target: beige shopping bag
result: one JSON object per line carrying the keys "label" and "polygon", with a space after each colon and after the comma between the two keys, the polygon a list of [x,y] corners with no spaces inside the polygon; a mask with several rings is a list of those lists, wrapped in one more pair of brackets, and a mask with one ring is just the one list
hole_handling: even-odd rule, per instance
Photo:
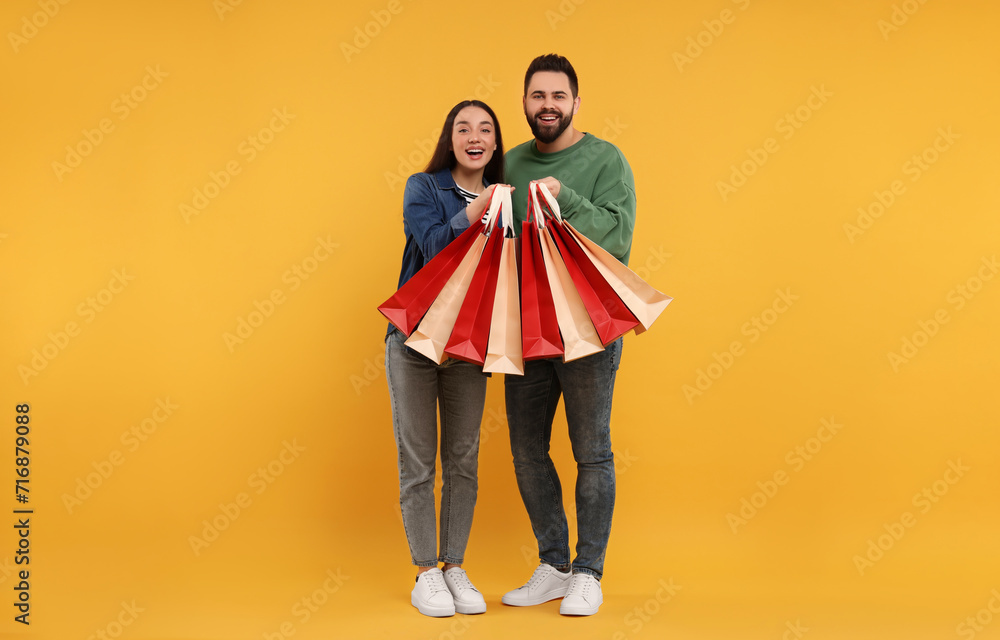
{"label": "beige shopping bag", "polygon": [[597,268],[640,323],[635,329],[636,335],[648,329],[672,300],[672,298],[655,289],[616,258],[563,220],[563,224],[570,232]]}
{"label": "beige shopping bag", "polygon": [[444,361],[446,347],[487,241],[487,233],[492,227],[500,210],[502,197],[493,197],[483,222],[482,230],[462,260],[405,344],[438,364]]}
{"label": "beige shopping bag", "polygon": [[517,266],[515,248],[516,239],[504,237],[499,271],[487,352],[483,370],[489,372],[519,375],[524,375],[521,336],[521,324]]}
{"label": "beige shopping bag", "polygon": [[540,226],[538,233],[546,272],[551,290],[564,348],[563,360],[567,362],[605,350],[583,302],[548,230]]}

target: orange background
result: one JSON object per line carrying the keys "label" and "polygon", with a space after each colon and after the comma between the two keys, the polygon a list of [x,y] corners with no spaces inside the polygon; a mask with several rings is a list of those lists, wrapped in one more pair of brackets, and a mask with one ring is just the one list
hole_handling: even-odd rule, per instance
{"label": "orange background", "polygon": [[[684,3],[516,2],[489,7],[453,2],[272,3],[250,0],[157,2],[14,0],[3,3],[0,193],[0,412],[9,454],[0,468],[14,510],[14,405],[30,402],[31,627],[14,623],[15,607],[4,604],[0,635],[30,638],[87,638],[101,632],[128,638],[510,638],[572,633],[585,638],[999,638],[998,552],[997,318],[1000,284],[991,266],[997,254],[998,8],[990,2],[723,0]],[[557,602],[526,610],[502,607],[499,595],[525,581],[536,562],[534,543],[512,474],[499,376],[491,380],[483,429],[479,502],[465,567],[490,603],[486,616],[427,620],[407,603],[413,573],[398,512],[395,450],[382,359],[385,324],[374,308],[394,291],[402,246],[402,181],[425,163],[448,108],[464,97],[482,97],[497,111],[509,148],[530,136],[519,106],[524,70],[534,56],[553,51],[566,55],[579,72],[582,103],[575,125],[618,144],[633,166],[639,203],[631,266],[675,300],[648,334],[627,337],[612,417],[619,492],[600,615],[585,619],[560,618]],[[0,521],[0,602],[16,598],[14,513]],[[573,462],[561,421],[553,445],[564,482],[572,483]]]}

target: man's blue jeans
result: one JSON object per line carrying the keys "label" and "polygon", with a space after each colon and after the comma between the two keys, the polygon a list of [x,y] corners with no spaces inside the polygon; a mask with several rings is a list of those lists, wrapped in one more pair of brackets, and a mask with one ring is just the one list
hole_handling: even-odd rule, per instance
{"label": "man's blue jeans", "polygon": [[[478,455],[487,379],[480,366],[448,358],[440,366],[404,345],[405,335],[394,329],[386,340],[386,370],[398,455],[401,512],[413,564],[422,567],[434,567],[439,562],[462,564],[471,528],[478,487]],[[438,413],[439,409],[441,426],[440,450],[443,480],[440,517],[440,547],[437,543],[434,489],[438,448]]]}
{"label": "man's blue jeans", "polygon": [[[538,543],[540,560],[558,569],[590,574],[601,580],[612,519],[615,497],[615,472],[610,436],[610,421],[614,384],[621,357],[622,342],[620,338],[599,353],[566,363],[559,358],[526,362],[524,376],[505,376],[506,408],[517,483]],[[560,397],[563,396],[573,454],[577,465],[576,499],[578,540],[575,559],[570,563],[567,520],[563,506],[561,484],[549,453],[552,425]]]}

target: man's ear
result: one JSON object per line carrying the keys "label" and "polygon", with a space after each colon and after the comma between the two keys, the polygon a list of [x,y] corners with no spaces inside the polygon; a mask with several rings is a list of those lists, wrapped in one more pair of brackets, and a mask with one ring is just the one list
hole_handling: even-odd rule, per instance
{"label": "man's ear", "polygon": [[573,115],[576,115],[579,110],[581,103],[581,98],[582,97],[578,96],[574,99],[574,104]]}

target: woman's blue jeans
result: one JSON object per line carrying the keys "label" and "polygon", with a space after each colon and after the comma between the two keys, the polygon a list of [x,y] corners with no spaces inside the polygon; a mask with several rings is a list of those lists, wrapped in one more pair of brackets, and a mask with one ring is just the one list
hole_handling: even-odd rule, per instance
{"label": "woman's blue jeans", "polygon": [[[620,337],[602,352],[566,363],[559,358],[525,362],[525,376],[505,376],[506,409],[517,484],[537,540],[540,560],[559,569],[591,574],[598,579],[602,577],[606,550],[609,539],[615,498],[615,469],[610,437],[610,421],[614,384],[621,357],[622,343]],[[560,397],[563,396],[573,454],[577,465],[576,497],[578,538],[575,559],[570,563],[567,520],[563,506],[561,484],[549,453],[552,425]]]}
{"label": "woman's blue jeans", "polygon": [[[448,358],[440,365],[405,346],[405,336],[396,329],[386,339],[386,370],[398,456],[401,513],[413,564],[420,567],[436,566],[438,562],[462,564],[469,537],[478,490],[478,459],[481,423],[484,409],[487,378],[480,366]],[[443,482],[440,516],[440,548],[437,544],[434,490],[438,449],[438,411],[440,411],[440,446]]]}

